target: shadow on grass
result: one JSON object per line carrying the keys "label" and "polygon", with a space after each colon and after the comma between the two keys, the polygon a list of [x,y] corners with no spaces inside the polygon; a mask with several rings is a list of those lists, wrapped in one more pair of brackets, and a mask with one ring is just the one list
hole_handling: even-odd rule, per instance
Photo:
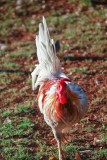
{"label": "shadow on grass", "polygon": [[85,57],[81,56],[73,56],[75,57],[71,56],[64,56],[64,60],[78,61],[90,60],[94,61],[101,60],[107,60],[107,56],[83,56]]}

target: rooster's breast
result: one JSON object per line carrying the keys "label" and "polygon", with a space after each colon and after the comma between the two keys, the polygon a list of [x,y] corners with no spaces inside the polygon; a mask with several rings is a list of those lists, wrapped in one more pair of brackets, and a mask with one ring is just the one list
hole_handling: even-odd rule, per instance
{"label": "rooster's breast", "polygon": [[[41,112],[43,113],[44,117],[45,120],[50,127],[60,127],[61,129],[66,128],[66,127],[79,121],[87,111],[88,107],[87,106],[87,98],[84,91],[83,90],[79,85],[66,81],[63,80],[64,83],[62,84],[62,80],[55,80],[57,79],[53,80],[50,80],[44,83],[41,87],[39,91],[38,98],[38,104]],[[60,97],[65,96],[65,100],[63,102],[65,103],[60,103],[63,101],[60,101],[58,97],[58,93],[61,93]],[[60,81],[61,81],[61,83],[60,85],[64,85],[59,87],[59,84]],[[61,92],[62,88],[64,90]],[[57,90],[59,89],[60,91]],[[76,99],[77,97],[77,101]]]}

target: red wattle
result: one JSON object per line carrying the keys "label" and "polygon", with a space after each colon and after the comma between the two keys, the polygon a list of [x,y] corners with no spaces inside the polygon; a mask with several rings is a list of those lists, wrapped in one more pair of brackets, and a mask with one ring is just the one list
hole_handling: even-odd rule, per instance
{"label": "red wattle", "polygon": [[66,102],[66,97],[63,95],[62,94],[60,101],[61,104],[65,104]]}
{"label": "red wattle", "polygon": [[57,95],[58,99],[61,104],[65,104],[67,100],[66,99],[66,94],[64,93],[66,89],[66,85],[65,81],[68,81],[68,79],[61,79],[59,82],[59,84],[57,90]]}

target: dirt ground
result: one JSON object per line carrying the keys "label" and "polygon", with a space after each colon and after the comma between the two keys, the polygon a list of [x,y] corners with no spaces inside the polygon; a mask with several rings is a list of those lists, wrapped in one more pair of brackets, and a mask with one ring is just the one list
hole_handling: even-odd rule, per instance
{"label": "dirt ground", "polygon": [[[1,0],[0,5],[0,73],[0,152],[0,160],[33,160],[58,159],[58,153],[56,150],[57,146],[52,133],[50,129],[44,121],[43,117],[39,111],[37,105],[37,98],[36,100],[37,91],[32,91],[31,80],[31,75],[30,75],[34,68],[34,66],[37,62],[35,42],[35,35],[38,31],[38,25],[41,20],[42,16],[46,17],[51,35],[55,40],[59,40],[61,48],[58,54],[62,65],[62,69],[70,78],[74,82],[82,86],[88,96],[89,108],[88,113],[82,121],[74,126],[68,138],[69,142],[65,142],[63,145],[63,150],[66,151],[65,158],[69,160],[73,159],[82,160],[105,160],[107,156],[107,10],[105,6],[101,4],[93,7],[88,0],[86,4],[83,0],[79,1],[69,0],[53,1],[49,0],[45,1],[19,1],[21,0],[13,1],[9,1]],[[79,153],[81,158],[80,159],[74,154],[78,150]],[[90,150],[90,154],[80,152],[79,151]]]}

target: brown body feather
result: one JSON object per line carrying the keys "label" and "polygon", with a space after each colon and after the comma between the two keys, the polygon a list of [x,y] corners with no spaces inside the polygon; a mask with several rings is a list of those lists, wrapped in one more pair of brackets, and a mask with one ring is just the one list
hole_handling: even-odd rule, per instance
{"label": "brown body feather", "polygon": [[[81,119],[83,115],[81,113],[79,108],[81,107],[78,95],[69,89],[69,88],[66,83],[66,79],[64,82],[64,85],[62,86],[63,90],[63,92],[61,96],[64,94],[65,98],[66,98],[66,102],[63,104],[61,104],[58,98],[57,94],[58,88],[59,90],[59,85],[62,85],[58,82],[60,82],[60,79],[52,79],[54,80],[49,80],[45,82],[44,83],[40,89],[38,96],[38,99],[41,94],[43,95],[42,102],[42,106],[43,108],[45,104],[47,101],[51,102],[45,107],[46,111],[45,113],[48,118],[48,119],[52,120],[51,116],[52,117],[54,117],[55,121],[59,123],[62,127],[60,128],[67,128],[73,126],[71,125],[77,122]],[[50,87],[55,86],[55,92],[51,94],[51,92],[48,98],[47,96],[47,92],[52,88]],[[49,99],[50,99],[52,100],[49,101]]]}

